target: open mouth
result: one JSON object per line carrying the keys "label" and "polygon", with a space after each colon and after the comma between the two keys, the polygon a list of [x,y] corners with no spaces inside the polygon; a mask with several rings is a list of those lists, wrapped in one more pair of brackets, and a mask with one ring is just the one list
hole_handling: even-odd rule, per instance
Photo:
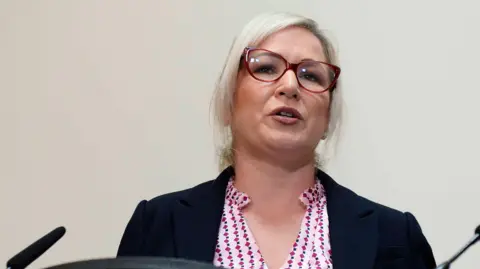
{"label": "open mouth", "polygon": [[274,110],[271,115],[279,116],[287,118],[296,119],[303,119],[302,115],[295,109],[293,108],[285,107],[281,107]]}
{"label": "open mouth", "polygon": [[284,111],[282,111],[277,113],[276,114],[276,115],[290,118],[297,118],[293,113]]}

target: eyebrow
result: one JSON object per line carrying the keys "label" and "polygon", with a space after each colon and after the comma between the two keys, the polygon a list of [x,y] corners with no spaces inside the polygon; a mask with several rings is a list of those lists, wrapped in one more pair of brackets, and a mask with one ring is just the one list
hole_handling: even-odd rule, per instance
{"label": "eyebrow", "polygon": [[305,58],[301,59],[301,62],[306,61],[319,61],[321,60],[317,60],[309,58]]}
{"label": "eyebrow", "polygon": [[[281,53],[277,52],[273,50],[261,47],[255,47],[254,49],[266,50],[267,51],[259,55],[262,55],[272,53],[276,54],[284,58],[286,57]],[[326,62],[323,60],[318,60],[310,58],[302,58],[299,62],[309,61],[320,62]]]}

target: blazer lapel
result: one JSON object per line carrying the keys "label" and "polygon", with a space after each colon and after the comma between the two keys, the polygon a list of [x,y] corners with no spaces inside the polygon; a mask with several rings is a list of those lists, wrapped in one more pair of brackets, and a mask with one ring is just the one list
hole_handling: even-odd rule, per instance
{"label": "blazer lapel", "polygon": [[213,262],[217,240],[219,227],[223,210],[226,188],[229,180],[233,175],[233,168],[226,168],[215,180],[211,181],[192,189],[188,196],[178,202],[174,209],[173,216],[174,237],[176,256],[187,259],[205,262]]}
{"label": "blazer lapel", "polygon": [[327,199],[327,209],[329,220],[330,241],[332,250],[332,257],[334,269],[348,269],[352,268],[365,269],[369,269],[373,268],[377,247],[378,230],[377,229],[377,214],[367,202],[351,191],[337,183],[322,171],[318,170],[316,175],[321,181],[326,191]]}

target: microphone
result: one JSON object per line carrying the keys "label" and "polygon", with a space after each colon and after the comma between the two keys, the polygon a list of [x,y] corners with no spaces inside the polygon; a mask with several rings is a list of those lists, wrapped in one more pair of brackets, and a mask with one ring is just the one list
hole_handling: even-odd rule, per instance
{"label": "microphone", "polygon": [[59,239],[63,237],[66,231],[65,227],[61,226],[62,227],[58,227],[47,234],[33,243],[29,246],[17,254],[8,261],[6,265],[8,269],[23,269],[25,268],[38,258],[56,243]]}
{"label": "microphone", "polygon": [[468,249],[473,245],[479,241],[480,241],[480,225],[478,226],[477,226],[475,230],[474,235],[467,244],[463,247],[452,257],[448,260],[437,267],[435,268],[438,269],[449,269],[451,264],[456,260]]}

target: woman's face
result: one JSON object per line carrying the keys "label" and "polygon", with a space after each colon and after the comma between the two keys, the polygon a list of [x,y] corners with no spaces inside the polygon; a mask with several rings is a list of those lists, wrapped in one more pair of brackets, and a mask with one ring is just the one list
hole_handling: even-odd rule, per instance
{"label": "woman's face", "polygon": [[[302,88],[299,84],[295,73],[291,70],[287,71],[279,80],[272,82],[262,82],[251,76],[243,62],[237,80],[237,86],[235,90],[233,111],[230,123],[232,128],[235,149],[264,150],[281,153],[282,150],[286,150],[290,153],[297,153],[308,154],[312,153],[326,131],[329,119],[329,112],[330,94],[328,90],[322,93],[312,93]],[[327,62],[321,42],[311,33],[307,30],[299,27],[291,27],[272,34],[256,48],[265,49],[277,53],[282,56],[290,63],[298,63],[306,59]],[[299,112],[293,119],[291,115],[281,116],[274,112],[281,108],[285,108],[286,112]]]}

